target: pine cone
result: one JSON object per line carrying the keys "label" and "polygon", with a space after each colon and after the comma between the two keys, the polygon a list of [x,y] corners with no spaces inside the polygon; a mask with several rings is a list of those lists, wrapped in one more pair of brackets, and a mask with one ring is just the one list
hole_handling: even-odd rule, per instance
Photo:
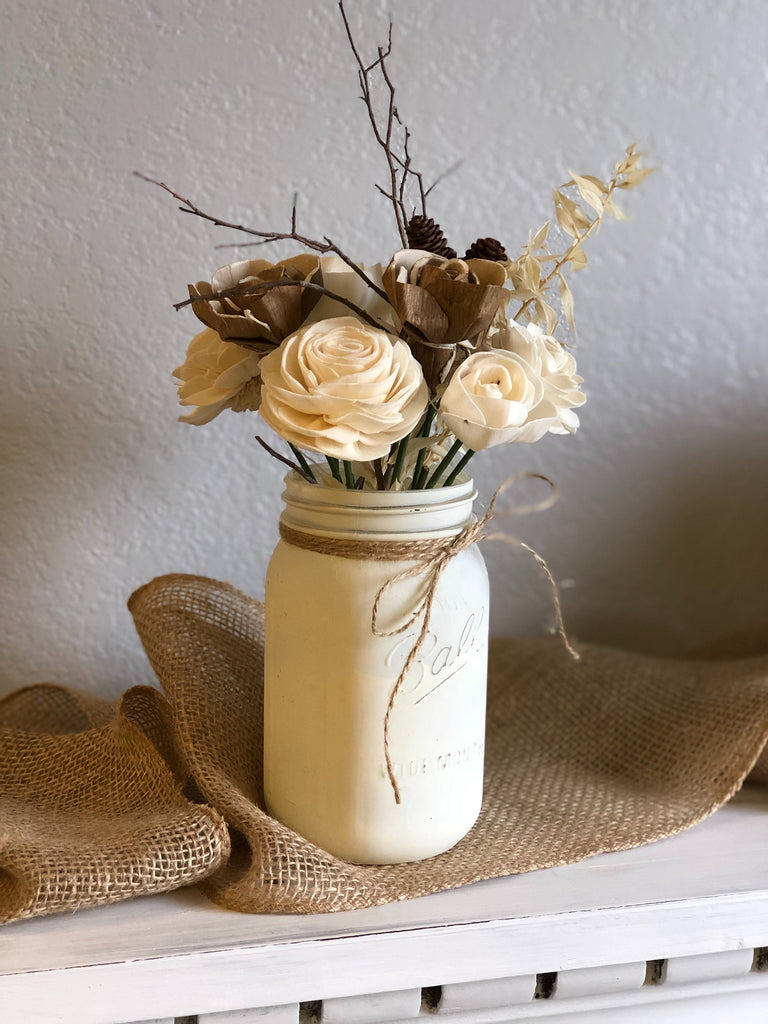
{"label": "pine cone", "polygon": [[454,259],[457,255],[456,251],[449,247],[442,231],[438,224],[431,218],[424,215],[414,215],[407,224],[406,231],[409,248],[414,249],[420,249],[448,259]]}
{"label": "pine cone", "polygon": [[477,258],[500,262],[505,262],[508,258],[506,251],[500,242],[494,238],[490,237],[477,239],[469,248],[466,252],[464,259]]}

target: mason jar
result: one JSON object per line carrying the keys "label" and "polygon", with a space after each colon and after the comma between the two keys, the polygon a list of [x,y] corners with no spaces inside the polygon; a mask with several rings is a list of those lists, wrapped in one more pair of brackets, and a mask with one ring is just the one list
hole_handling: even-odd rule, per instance
{"label": "mason jar", "polygon": [[[477,545],[467,546],[450,559],[435,581],[431,564],[407,557],[408,548],[390,556],[387,545],[449,539],[473,522],[474,483],[467,477],[450,486],[418,491],[360,491],[312,485],[293,472],[287,476],[281,523],[302,546],[281,537],[270,562],[266,579],[264,796],[271,815],[321,848],[346,861],[374,864],[422,860],[449,849],[471,829],[482,802],[488,631],[488,576]],[[392,691],[419,636],[425,612],[420,605],[432,583],[435,588],[426,635],[394,699],[389,722],[388,751],[399,802],[387,766],[385,720]],[[356,542],[345,547],[351,558],[338,554],[338,542]],[[397,575],[420,565],[420,571],[397,581]],[[374,621],[372,613],[378,595],[380,604]]]}

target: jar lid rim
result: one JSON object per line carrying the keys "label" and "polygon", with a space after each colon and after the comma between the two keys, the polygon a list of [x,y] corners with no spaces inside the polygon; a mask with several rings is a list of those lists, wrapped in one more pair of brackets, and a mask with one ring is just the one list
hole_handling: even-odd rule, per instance
{"label": "jar lid rim", "polygon": [[472,478],[463,474],[457,483],[431,489],[394,491],[358,490],[312,484],[301,477],[296,471],[292,470],[284,478],[285,490],[282,497],[286,503],[294,504],[332,506],[341,509],[367,509],[381,511],[429,508],[473,501],[477,494]]}

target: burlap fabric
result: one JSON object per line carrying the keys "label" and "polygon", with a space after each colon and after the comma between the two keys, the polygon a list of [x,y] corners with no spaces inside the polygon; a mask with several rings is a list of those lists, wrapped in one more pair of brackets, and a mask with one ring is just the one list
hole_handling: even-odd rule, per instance
{"label": "burlap fabric", "polygon": [[674,834],[700,821],[729,798],[748,776],[768,785],[768,655],[737,660],[687,662],[657,659],[581,644],[581,661],[573,663],[555,638],[493,642],[490,659],[485,801],[476,827],[453,850],[424,862],[395,866],[359,866],[337,860],[272,819],[264,812],[261,781],[263,607],[228,585],[203,578],[177,575],[158,578],[135,593],[129,603],[137,629],[166,696],[144,686],[127,691],[117,706],[47,685],[25,689],[0,702],[0,920],[6,921],[171,889],[199,881],[216,902],[237,911],[310,913],[359,908],[431,893],[482,879],[577,861],[592,854],[629,848]]}

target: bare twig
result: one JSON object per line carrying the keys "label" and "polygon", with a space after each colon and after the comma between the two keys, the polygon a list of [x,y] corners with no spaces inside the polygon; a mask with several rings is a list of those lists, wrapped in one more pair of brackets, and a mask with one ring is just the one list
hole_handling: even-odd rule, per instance
{"label": "bare twig", "polygon": [[461,159],[456,161],[437,177],[433,183],[428,187],[424,193],[425,198],[430,195],[432,191],[448,177],[459,169],[463,164],[465,160]]}
{"label": "bare twig", "polygon": [[317,481],[311,476],[303,471],[298,464],[283,456],[274,449],[265,441],[259,436],[255,434],[255,438],[262,448],[266,450],[270,455],[298,473],[309,483],[316,484]]}
{"label": "bare twig", "polygon": [[375,140],[384,150],[390,177],[390,189],[397,227],[403,246],[407,245],[403,213],[395,198],[397,191],[397,165],[390,145],[392,126],[393,93],[390,89],[390,100],[386,127],[383,135],[379,126],[374,109],[369,81],[369,77],[372,71],[384,67],[384,63],[391,51],[392,24],[390,21],[387,50],[379,47],[377,60],[368,65],[363,62],[354,40],[343,4],[343,0],[339,0],[339,8],[350,47],[358,66],[358,78],[361,90],[361,98],[365,105]]}
{"label": "bare twig", "polygon": [[[403,167],[404,172],[402,177],[404,185],[408,173],[415,177],[418,185],[422,214],[425,215],[426,205],[426,199],[430,190],[425,191],[422,172],[414,172],[411,168],[411,158],[409,150],[409,145],[411,134],[407,126],[404,126],[404,144],[403,144],[405,160]],[[401,192],[401,200],[404,201],[404,188]]]}
{"label": "bare twig", "polygon": [[245,242],[223,243],[215,245],[213,250],[238,249],[251,248],[270,244],[274,240],[270,238],[267,238],[262,240],[254,242]]}
{"label": "bare twig", "polygon": [[375,183],[374,186],[383,196],[393,202],[397,202],[391,194],[392,193],[387,192],[386,189],[377,183]]}
{"label": "bare twig", "polygon": [[388,301],[386,293],[349,257],[326,235],[321,241],[301,235],[296,231],[296,208],[297,196],[294,197],[291,220],[291,230],[287,232],[260,231],[244,225],[224,220],[214,215],[205,213],[191,200],[180,195],[163,182],[149,177],[135,170],[134,175],[147,182],[161,188],[182,204],[179,208],[183,213],[195,215],[217,226],[239,231],[261,239],[261,244],[283,240],[293,240],[320,254],[334,253],[365,282],[367,286],[382,298]]}
{"label": "bare twig", "polygon": [[[408,245],[406,228],[409,218],[405,204],[405,191],[409,177],[415,178],[418,186],[422,211],[426,215],[426,193],[424,189],[422,174],[413,169],[408,147],[410,132],[400,118],[395,102],[395,89],[386,63],[392,51],[392,24],[390,23],[386,47],[378,47],[376,59],[367,65],[363,60],[354,39],[344,6],[343,0],[339,0],[339,7],[349,45],[358,67],[358,79],[361,91],[360,97],[365,105],[375,141],[384,150],[389,176],[389,190],[376,185],[380,192],[391,201],[401,242],[404,247]],[[387,91],[386,115],[383,126],[376,115],[371,89],[371,76],[374,71],[379,71]],[[395,149],[397,129],[403,130],[402,155]]]}
{"label": "bare twig", "polygon": [[355,313],[358,317],[377,329],[386,330],[384,326],[366,311],[345,297],[331,291],[316,283],[302,280],[286,279],[286,280],[258,282],[245,288],[238,286],[216,292],[206,296],[200,295],[192,297],[174,304],[176,311],[198,302],[209,302],[230,297],[251,295],[277,288],[286,288],[295,287],[318,292],[345,305]]}
{"label": "bare twig", "polygon": [[408,151],[408,145],[410,133],[406,126],[404,133],[404,151],[405,155],[404,168],[404,172],[401,177],[397,202],[401,209],[404,210],[405,189],[411,160]]}

